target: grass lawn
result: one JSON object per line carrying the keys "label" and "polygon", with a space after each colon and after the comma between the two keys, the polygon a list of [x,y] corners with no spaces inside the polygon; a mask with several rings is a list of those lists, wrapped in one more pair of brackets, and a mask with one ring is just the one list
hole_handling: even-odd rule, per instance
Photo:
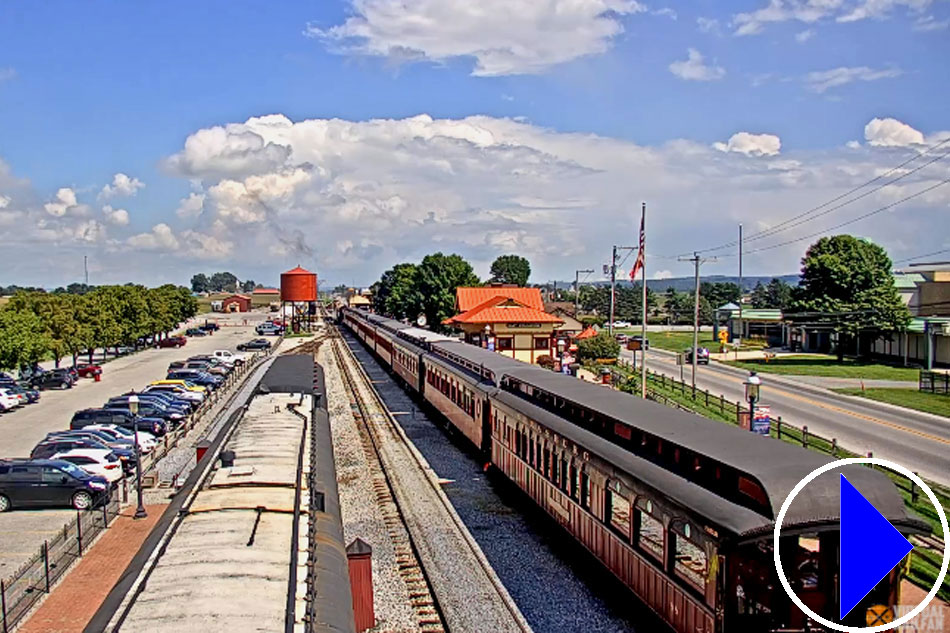
{"label": "grass lawn", "polygon": [[836,389],[837,392],[849,395],[859,396],[878,401],[892,404],[942,416],[950,417],[950,395],[935,394],[900,388],[870,388],[863,391],[859,389]]}
{"label": "grass lawn", "polygon": [[727,361],[726,364],[747,370],[784,375],[801,375],[846,378],[895,380],[916,382],[919,377],[919,369],[885,365],[877,363],[867,363],[850,359],[846,359],[839,363],[836,357],[818,355],[804,356],[793,355],[774,359],[767,362],[763,360]]}
{"label": "grass lawn", "polygon": [[[693,340],[692,332],[671,331],[653,332],[648,331],[647,336],[650,346],[670,351],[681,352],[691,348]],[[700,331],[699,336],[699,345],[718,352],[718,343],[711,338],[711,332]],[[632,335],[640,335],[641,328],[631,328],[617,329],[616,332]]]}

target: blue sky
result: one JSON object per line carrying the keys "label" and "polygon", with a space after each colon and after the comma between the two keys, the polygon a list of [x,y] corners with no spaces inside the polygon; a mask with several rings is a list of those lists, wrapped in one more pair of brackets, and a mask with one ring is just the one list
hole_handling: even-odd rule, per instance
{"label": "blue sky", "polygon": [[[4,3],[0,10],[0,236],[15,256],[0,283],[62,284],[75,279],[74,263],[87,253],[100,281],[184,282],[193,271],[225,269],[266,282],[299,260],[332,280],[369,284],[390,265],[439,248],[469,256],[481,273],[498,253],[519,252],[534,261],[537,280],[571,277],[575,268],[599,267],[614,240],[635,242],[633,208],[648,200],[651,252],[668,256],[726,242],[740,221],[759,231],[837,195],[941,141],[950,129],[946,107],[950,82],[950,2],[922,0],[748,0],[743,2],[639,3],[628,0],[485,0],[478,11],[462,0],[358,0],[339,2]],[[896,259],[948,247],[950,185],[848,228],[888,246]],[[797,238],[881,206],[947,178],[948,158],[839,211],[759,244]],[[793,272],[808,241],[752,255],[748,265],[761,274]],[[654,258],[648,270],[661,276],[687,272],[675,259]],[[139,183],[103,194],[118,173]],[[735,265],[726,258],[709,271],[730,273]],[[21,255],[50,254],[43,266]],[[283,115],[277,123],[257,122],[264,115]]]}

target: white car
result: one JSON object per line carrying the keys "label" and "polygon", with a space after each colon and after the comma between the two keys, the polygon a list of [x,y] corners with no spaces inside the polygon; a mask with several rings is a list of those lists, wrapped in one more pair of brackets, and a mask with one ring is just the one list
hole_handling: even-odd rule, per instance
{"label": "white car", "polygon": [[[102,424],[97,424],[83,427],[83,430],[98,431],[106,434],[115,439],[120,439],[134,441],[134,432],[128,429],[114,425]],[[154,449],[158,442],[156,438],[149,433],[140,430],[138,434],[139,449],[144,454],[148,454]]]}
{"label": "white car", "polygon": [[93,475],[104,477],[110,484],[118,481],[124,476],[120,460],[111,450],[101,449],[73,449],[68,451],[54,454],[50,459],[70,462]]}
{"label": "white car", "polygon": [[632,327],[630,323],[625,321],[621,321],[617,320],[619,321],[614,321],[614,328],[627,328]]}
{"label": "white car", "polygon": [[0,412],[11,410],[21,405],[20,397],[6,389],[0,388]]}
{"label": "white car", "polygon": [[223,363],[232,365],[243,364],[247,359],[247,354],[233,353],[228,350],[216,350],[211,354]]}

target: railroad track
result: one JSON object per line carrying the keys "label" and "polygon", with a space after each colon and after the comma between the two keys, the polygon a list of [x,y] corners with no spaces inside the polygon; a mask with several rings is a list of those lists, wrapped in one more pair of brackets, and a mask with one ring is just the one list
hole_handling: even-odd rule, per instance
{"label": "railroad track", "polygon": [[398,565],[417,616],[419,630],[428,632],[483,631],[492,633],[531,632],[530,627],[446,497],[434,473],[405,435],[372,385],[371,380],[337,330],[329,339],[357,421],[373,475],[373,487],[386,527],[395,546]]}

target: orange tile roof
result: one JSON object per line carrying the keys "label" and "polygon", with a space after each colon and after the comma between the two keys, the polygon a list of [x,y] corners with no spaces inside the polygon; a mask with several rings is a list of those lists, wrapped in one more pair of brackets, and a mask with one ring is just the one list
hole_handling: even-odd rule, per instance
{"label": "orange tile roof", "polygon": [[275,288],[257,288],[253,290],[253,294],[279,294],[279,289]]}
{"label": "orange tile roof", "polygon": [[575,337],[574,336],[575,340],[581,340],[596,337],[599,333],[591,326],[589,326],[586,328]]}
{"label": "orange tile roof", "polygon": [[457,303],[456,307],[459,312],[464,313],[495,297],[502,297],[513,300],[526,307],[541,311],[544,309],[540,288],[531,288],[496,286],[486,286],[484,287],[457,287],[456,292]]}
{"label": "orange tile roof", "polygon": [[[469,310],[443,321],[444,324],[479,323],[563,323],[562,319],[535,308],[522,306],[517,302],[502,296],[495,296]],[[506,303],[515,305],[501,306]]]}

